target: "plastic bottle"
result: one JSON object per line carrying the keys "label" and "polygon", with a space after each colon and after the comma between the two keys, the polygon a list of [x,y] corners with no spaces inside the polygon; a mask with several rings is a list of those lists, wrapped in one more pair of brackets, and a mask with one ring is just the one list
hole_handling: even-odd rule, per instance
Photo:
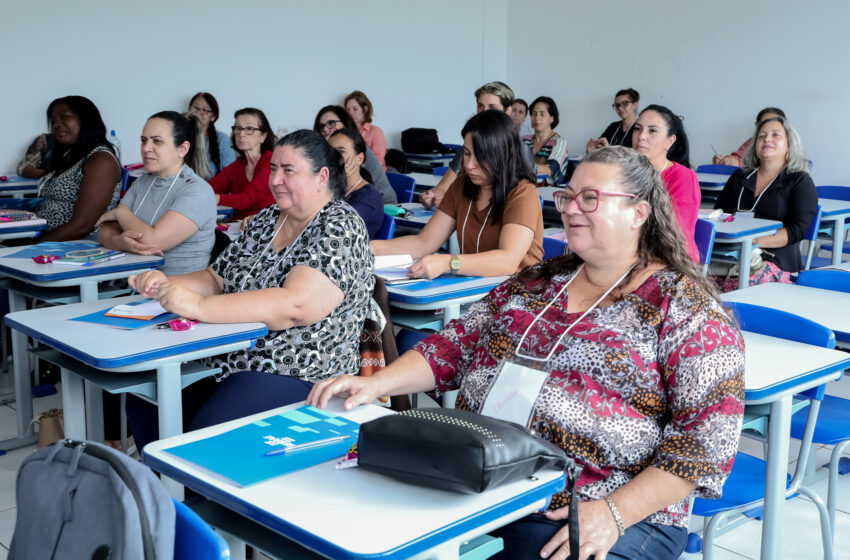
{"label": "plastic bottle", "polygon": [[120,162],[121,156],[121,144],[120,140],[117,135],[115,130],[113,128],[110,132],[108,138],[109,142],[114,146],[116,150],[116,154]]}

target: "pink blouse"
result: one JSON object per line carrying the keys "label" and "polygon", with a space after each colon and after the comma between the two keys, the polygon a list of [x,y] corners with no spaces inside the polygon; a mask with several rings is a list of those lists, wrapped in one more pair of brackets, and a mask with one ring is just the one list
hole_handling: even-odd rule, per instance
{"label": "pink blouse", "polygon": [[360,133],[366,143],[376,156],[382,167],[386,171],[385,157],[387,149],[387,143],[382,129],[369,123],[364,123],[360,130]]}
{"label": "pink blouse", "polygon": [[695,225],[698,218],[699,208],[701,201],[701,193],[697,176],[693,171],[673,161],[672,165],[661,173],[662,180],[670,196],[678,223],[684,234],[688,244],[688,252],[695,262],[699,262],[700,258],[698,249],[695,242]]}

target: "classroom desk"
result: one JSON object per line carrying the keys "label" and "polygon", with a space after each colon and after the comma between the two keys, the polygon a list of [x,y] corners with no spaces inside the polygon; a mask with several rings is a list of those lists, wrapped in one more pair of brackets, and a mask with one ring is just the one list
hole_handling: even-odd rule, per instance
{"label": "classroom desk", "polygon": [[26,178],[15,175],[7,175],[7,181],[0,181],[0,197],[22,198],[27,195],[33,195],[37,193],[38,189],[38,179]]}
{"label": "classroom desk", "polygon": [[721,191],[731,175],[714,173],[698,172],[697,175],[699,184],[701,190],[712,191]]}
{"label": "classroom desk", "polygon": [[850,201],[831,199],[825,199],[821,198],[818,202],[821,206],[823,211],[821,223],[822,226],[832,225],[833,229],[833,236],[832,265],[837,265],[841,263],[843,251],[845,234],[845,220],[850,218]]}
{"label": "classroom desk", "polygon": [[[0,248],[0,274],[31,285],[49,288],[64,287],[79,287],[81,301],[98,300],[98,282],[124,278],[132,274],[155,268],[164,262],[163,257],[134,255],[128,254],[121,258],[85,267],[50,264],[37,264],[30,258],[11,258],[6,256],[21,251],[24,247]],[[13,449],[34,443],[35,436],[27,436],[30,421],[33,417],[31,387],[28,363],[27,336],[18,331],[12,331],[11,336],[17,410],[18,437],[0,442],[0,450]],[[26,310],[26,296],[11,285],[8,289],[10,313]],[[91,386],[86,386],[87,397],[94,403],[101,403],[100,392]]]}
{"label": "classroom desk", "polygon": [[833,330],[838,346],[850,348],[850,293],[846,293],[792,284],[776,283],[766,283],[721,294],[721,300],[747,303],[780,310],[804,317]]}
{"label": "classroom desk", "polygon": [[555,207],[554,200],[553,196],[555,192],[563,191],[565,187],[545,186],[535,188],[538,194],[542,198],[544,207]]}
{"label": "classroom desk", "polygon": [[[562,489],[565,483],[563,471],[539,471],[534,478],[503,485],[480,494],[463,494],[430,489],[407,484],[357,468],[337,470],[333,460],[244,488],[239,487],[165,451],[169,447],[203,438],[300,406],[299,403],[149,444],[144,449],[142,457],[145,464],[233,511],[322,555],[336,559],[382,558],[387,560],[408,558],[457,559],[461,543],[545,507],[552,494]],[[380,407],[362,406],[350,412],[342,411],[341,400],[333,399],[328,407],[330,411],[358,422],[364,422],[391,412]]]}
{"label": "classroom desk", "polygon": [[418,229],[422,229],[434,213],[434,209],[427,210],[421,203],[411,202],[413,203],[400,203],[395,205],[403,208],[409,212],[410,216],[394,216],[395,221],[397,226],[401,226]]}
{"label": "classroom desk", "polygon": [[431,189],[437,185],[443,176],[430,173],[414,172],[406,174],[415,179],[415,189],[419,191]]}
{"label": "classroom desk", "polygon": [[485,277],[442,276],[430,281],[399,285],[388,285],[387,289],[391,307],[420,311],[430,311],[443,308],[443,326],[451,320],[460,317],[460,309],[463,304],[474,302],[482,298],[493,288],[508,278],[509,276]]}
{"label": "classroom desk", "polygon": [[732,223],[716,219],[709,220],[716,226],[715,245],[738,244],[740,249],[739,263],[740,267],[739,280],[739,288],[745,288],[749,285],[750,267],[750,259],[753,247],[753,239],[763,236],[775,234],[783,225],[780,221],[753,218],[737,215]]}
{"label": "classroom desk", "polygon": [[410,162],[422,163],[433,166],[448,166],[453,159],[457,155],[453,152],[450,153],[442,154],[433,153],[429,154],[424,154],[406,153],[407,160]]}
{"label": "classroom desk", "polygon": [[232,217],[234,213],[234,209],[231,207],[221,205],[217,205],[217,220],[228,220]]}
{"label": "classroom desk", "polygon": [[42,219],[18,222],[6,227],[0,228],[0,242],[13,239],[28,238],[36,237],[39,232],[47,229],[46,221]]}
{"label": "classroom desk", "polygon": [[[128,373],[155,370],[156,393],[154,398],[159,404],[158,411],[161,438],[182,433],[181,365],[185,362],[253,346],[255,339],[268,333],[266,325],[258,323],[222,324],[198,324],[192,330],[179,332],[151,327],[134,330],[120,329],[92,323],[73,321],[71,319],[142,298],[138,296],[128,296],[107,300],[101,300],[8,313],[5,319],[7,325],[39,342],[91,367],[111,372]],[[75,439],[86,439],[89,426],[102,431],[102,416],[88,406],[83,407],[83,379],[63,366],[61,372],[63,387],[63,404],[66,436]],[[23,367],[15,367],[16,386],[27,385],[28,373]],[[99,436],[88,433],[88,440]],[[21,348],[25,359],[26,350]]]}
{"label": "classroom desk", "polygon": [[839,379],[843,371],[850,366],[850,354],[843,352],[744,331],[744,337],[746,346],[745,367],[745,402],[749,405],[770,403],[764,512],[761,545],[761,559],[772,559],[779,558],[780,536],[783,524],[783,514],[786,496],[786,477],[788,461],[793,394]]}

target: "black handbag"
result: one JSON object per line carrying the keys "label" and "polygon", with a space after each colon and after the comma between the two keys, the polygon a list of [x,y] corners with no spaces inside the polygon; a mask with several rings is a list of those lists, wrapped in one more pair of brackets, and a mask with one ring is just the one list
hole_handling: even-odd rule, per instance
{"label": "black handbag", "polygon": [[384,416],[361,425],[358,446],[358,463],[361,468],[377,472],[408,483],[435,488],[468,493],[478,493],[501,484],[525,478],[542,469],[564,470],[572,460],[567,458],[563,451],[552,443],[532,435],[520,425],[467,411],[452,409],[414,409],[397,414]]}

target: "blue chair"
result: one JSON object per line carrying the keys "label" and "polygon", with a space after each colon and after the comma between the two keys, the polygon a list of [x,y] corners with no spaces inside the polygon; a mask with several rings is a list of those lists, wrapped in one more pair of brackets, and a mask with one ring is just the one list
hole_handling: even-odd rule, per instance
{"label": "blue chair", "polygon": [[434,167],[432,173],[435,175],[440,176],[444,176],[449,169],[449,167],[447,166],[437,166],[439,167]]}
{"label": "blue chair", "polygon": [[697,167],[697,173],[707,173],[720,174],[731,175],[740,168],[734,166],[718,164],[705,164]]}
{"label": "blue chair", "polygon": [[176,514],[174,560],[226,560],[231,558],[229,548],[221,536],[217,533],[193,511],[183,503],[173,500]]}
{"label": "blue chair", "polygon": [[416,183],[414,178],[410,176],[398,173],[391,172],[387,172],[386,175],[389,182],[396,194],[399,203],[408,203],[413,202],[415,187]]}
{"label": "blue chair", "polygon": [[378,231],[375,239],[380,240],[387,240],[392,239],[394,235],[395,225],[395,219],[391,216],[384,213],[382,225]]}
{"label": "blue chair", "polygon": [[703,266],[703,275],[707,274],[708,266],[710,262],[716,235],[716,227],[711,221],[703,219],[698,219],[695,226],[695,232],[694,239],[700,254],[700,262]]}
{"label": "blue chair", "polygon": [[565,253],[567,245],[566,241],[544,237],[543,240],[543,252],[544,250],[543,261],[556,257],[561,256]]}
{"label": "blue chair", "polygon": [[[807,252],[806,261],[804,265],[804,270],[809,270],[812,264],[817,241],[823,212],[821,205],[818,204],[816,214],[811,223],[808,231],[804,239],[807,241]],[[823,258],[818,258],[818,261],[823,260],[828,260]]]}
{"label": "blue chair", "polygon": [[[704,560],[712,559],[714,540],[719,527],[731,525],[723,523],[733,514],[746,514],[752,517],[760,517],[764,498],[766,467],[766,461],[738,451],[731,473],[724,484],[722,497],[716,500],[697,498],[693,501],[692,513],[710,519],[704,527],[702,547]],[[738,320],[742,330],[828,348],[835,348],[835,336],[831,330],[810,320],[782,311],[749,304],[728,302],[724,304],[732,309]],[[822,386],[802,393],[802,397],[810,400],[808,411],[803,413],[805,425],[809,426],[808,437],[802,439],[794,476],[786,484],[786,499],[794,497],[799,493],[804,494],[814,503],[819,512],[825,557],[832,558],[832,532],[828,509],[821,498],[802,485],[812,444],[811,434],[818,416],[825,391]],[[750,429],[754,426],[764,427],[763,418],[767,411],[766,404],[748,408],[745,416],[743,429]],[[689,538],[688,552],[699,551],[699,537],[692,534]],[[804,408],[804,404],[797,402],[796,408]]]}
{"label": "blue chair", "polygon": [[444,146],[445,147],[452,150],[456,152],[460,152],[463,150],[463,146],[459,144],[445,143]]}
{"label": "blue chair", "polygon": [[[830,199],[846,201],[850,201],[850,186],[839,186],[831,185],[829,186],[818,186],[817,189],[819,199]],[[842,245],[841,249],[842,253],[850,253],[850,244],[845,244],[843,239],[839,240],[835,239],[835,233],[831,231],[831,228],[825,228],[820,231],[822,238],[828,238],[832,240],[832,243],[824,243],[820,248],[831,251],[835,250],[832,244],[837,243]],[[832,260],[820,259],[816,257],[813,260],[813,265],[816,269],[821,266],[828,266]],[[846,224],[850,223],[850,218],[845,221],[845,232],[847,228]]]}
{"label": "blue chair", "polygon": [[129,171],[123,167],[121,167],[121,186],[119,196],[121,199],[125,195],[131,183],[130,178]]}
{"label": "blue chair", "polygon": [[[812,439],[815,444],[834,446],[829,465],[827,506],[834,535],[837,486],[837,476],[850,473],[850,460],[840,457],[850,442],[850,400],[826,395],[822,403]],[[805,286],[850,293],[850,273],[838,270],[811,270],[801,272],[798,279],[798,284]],[[801,439],[805,432],[805,419],[798,413],[792,416],[791,432],[793,438]]]}

